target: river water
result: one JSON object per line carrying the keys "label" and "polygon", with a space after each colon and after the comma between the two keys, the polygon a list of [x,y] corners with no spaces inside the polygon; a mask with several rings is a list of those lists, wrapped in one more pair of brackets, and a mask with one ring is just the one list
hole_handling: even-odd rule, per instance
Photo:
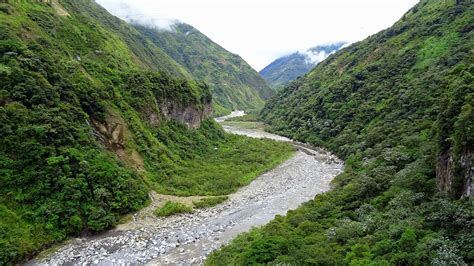
{"label": "river water", "polygon": [[[44,258],[31,260],[28,264],[35,265],[132,265],[140,264],[159,265],[200,265],[210,253],[243,232],[249,231],[253,227],[263,225],[271,220],[277,215],[284,215],[288,210],[297,208],[300,204],[314,198],[315,195],[330,190],[330,181],[343,170],[343,163],[334,156],[324,150],[312,148],[300,143],[293,143],[298,149],[294,156],[279,166],[255,179],[252,183],[229,196],[229,200],[212,208],[200,209],[191,214],[182,214],[164,218],[156,218],[151,212],[160,199],[156,194],[152,194],[153,204],[136,214],[130,222],[104,234],[92,237],[73,239],[57,250]],[[256,130],[223,125],[226,132],[261,138],[265,137],[281,141],[291,141],[284,137]],[[229,117],[242,116],[244,112],[238,111],[226,117],[215,119],[221,124]]]}

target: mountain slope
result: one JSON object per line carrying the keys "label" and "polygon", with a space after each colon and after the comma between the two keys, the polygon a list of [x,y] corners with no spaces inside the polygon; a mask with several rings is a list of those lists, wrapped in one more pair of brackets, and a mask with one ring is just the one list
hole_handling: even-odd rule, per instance
{"label": "mountain slope", "polygon": [[135,27],[141,32],[148,37],[158,46],[164,50],[175,60],[187,69],[196,79],[204,81],[209,84],[213,92],[215,102],[220,106],[228,110],[242,109],[244,110],[259,109],[263,107],[264,101],[270,97],[273,93],[266,83],[255,70],[248,65],[242,58],[225,50],[196,29],[189,25],[182,23],[175,24],[170,31],[153,29],[149,27],[141,26],[135,23]]}
{"label": "mountain slope", "polygon": [[[102,28],[115,35],[119,38],[128,46],[129,50],[124,55],[130,54],[132,56],[129,60],[143,69],[148,69],[160,71],[175,76],[182,77],[188,79],[193,79],[191,74],[184,68],[171,58],[164,50],[150,42],[146,37],[141,34],[131,25],[109,14],[105,9],[98,5],[92,5],[83,0],[66,2],[65,4],[68,10],[73,14],[80,15],[82,20],[86,21],[90,21],[97,24],[97,26]],[[88,36],[83,36],[84,39],[78,39],[76,44],[77,56],[85,56],[80,46],[82,41],[87,41]]]}
{"label": "mountain slope", "polygon": [[473,26],[474,10],[471,1],[441,1],[423,0],[407,13],[392,27],[338,52],[320,64],[307,75],[289,85],[267,104],[261,116],[275,131],[295,139],[327,147],[346,161],[346,171],[335,179],[333,191],[317,197],[284,217],[278,217],[271,223],[242,236],[210,257],[208,265],[221,265],[262,263],[298,265],[461,265],[474,263],[474,207],[472,200],[474,125],[473,49],[474,45]]}
{"label": "mountain slope", "polygon": [[213,195],[228,194],[291,154],[292,148],[286,145],[269,141],[260,141],[226,134],[211,118],[212,90],[204,83],[186,79],[191,75],[158,47],[131,26],[112,16],[92,0],[41,0],[0,2],[0,116],[0,265],[8,265],[19,262],[44,248],[73,236],[86,235],[108,229],[117,224],[123,215],[139,209],[147,202],[150,188],[159,193],[182,195]]}
{"label": "mountain slope", "polygon": [[329,56],[332,53],[340,49],[345,43],[341,42],[333,44],[317,46],[309,49],[304,52],[297,52],[277,59],[259,72],[261,75],[273,89],[278,89],[283,87],[300,76],[302,76],[307,73],[319,63]]}

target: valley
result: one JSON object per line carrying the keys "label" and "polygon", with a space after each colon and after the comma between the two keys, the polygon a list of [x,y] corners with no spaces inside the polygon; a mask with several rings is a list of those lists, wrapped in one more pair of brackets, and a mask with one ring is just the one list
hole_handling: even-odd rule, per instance
{"label": "valley", "polygon": [[[330,12],[323,6],[319,16],[344,17],[337,23],[302,23],[289,34],[275,24],[282,16],[266,21],[274,12],[256,12],[257,24],[244,24],[253,17],[246,3],[236,3],[230,14],[228,5],[178,5],[176,14],[186,10],[196,21],[170,20],[167,28],[160,28],[161,1],[103,0],[42,0],[32,1],[0,0],[0,265],[251,265],[474,265],[474,84],[474,6],[471,0],[414,0],[411,8],[395,2],[404,14],[380,4],[380,12],[398,16],[377,33],[354,30],[354,41],[347,35],[354,24],[377,25],[386,16],[360,8],[370,22],[344,4]],[[154,14],[119,17],[99,1],[124,10],[132,2],[145,11],[157,7]],[[301,12],[318,10],[316,1],[310,7],[287,0],[284,17],[302,17]],[[263,39],[273,36],[284,39],[262,46]],[[238,15],[245,9],[245,19],[230,19],[231,15]],[[271,55],[273,62],[258,73],[255,69],[267,65]],[[347,23],[349,14],[356,14],[354,23]],[[214,23],[200,24],[219,14]],[[273,11],[276,3],[264,6]],[[301,47],[320,44],[303,51]],[[347,39],[350,44],[333,42]],[[300,12],[286,12],[295,7]]]}
{"label": "valley", "polygon": [[[152,210],[168,199],[177,200],[172,196],[162,196],[152,193],[153,203],[134,215],[132,220],[107,233],[91,237],[73,239],[53,253],[42,259],[36,259],[27,264],[32,265],[91,264],[109,265],[137,263],[148,263],[156,265],[202,263],[209,253],[231,240],[241,233],[268,222],[278,215],[284,215],[288,210],[297,208],[300,204],[313,198],[315,195],[329,190],[331,180],[343,170],[342,162],[328,152],[295,143],[298,150],[291,158],[272,170],[258,177],[247,186],[230,195],[228,200],[214,207],[196,210],[190,214],[181,214],[163,218],[159,218],[153,215]],[[283,141],[290,141],[280,136],[253,130],[223,126],[227,132],[254,137],[263,137]],[[244,112],[235,112],[228,117],[242,115]],[[225,118],[215,119],[223,123]]]}

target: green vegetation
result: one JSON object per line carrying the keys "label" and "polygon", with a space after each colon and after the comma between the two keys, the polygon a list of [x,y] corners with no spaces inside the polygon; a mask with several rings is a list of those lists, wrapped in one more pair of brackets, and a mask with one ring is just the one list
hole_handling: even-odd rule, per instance
{"label": "green vegetation", "polygon": [[303,78],[292,83],[267,104],[262,113],[263,120],[271,125],[274,131],[293,138],[328,148],[346,161],[345,171],[334,180],[335,189],[318,197],[283,217],[279,216],[267,225],[240,236],[230,244],[210,256],[207,265],[283,264],[290,265],[461,265],[474,263],[474,206],[466,191],[470,168],[473,164],[473,135],[474,116],[473,67],[472,63],[474,42],[472,27],[474,8],[470,2],[455,4],[455,1],[429,1],[423,0],[392,27],[338,52],[319,65]]}
{"label": "green vegetation", "polygon": [[246,114],[243,116],[234,117],[226,119],[225,123],[226,122],[258,122],[259,119],[258,114]]}
{"label": "green vegetation", "polygon": [[270,130],[267,125],[266,125],[262,122],[258,121],[258,118],[259,119],[257,114],[246,114],[246,115],[239,117],[235,117],[228,119],[224,122],[223,121],[223,125],[231,126],[241,128],[257,130],[262,131],[266,131]]}
{"label": "green vegetation", "polygon": [[215,196],[217,197],[213,197],[203,198],[197,201],[193,201],[193,203],[194,207],[199,208],[203,208],[212,207],[217,205],[227,200],[228,198],[228,196]]}
{"label": "green vegetation", "polygon": [[197,79],[202,80],[209,84],[213,92],[215,111],[217,116],[226,114],[233,110],[251,110],[256,109],[260,110],[264,105],[264,100],[268,99],[273,93],[262,77],[239,56],[231,53],[227,51],[191,26],[183,23],[173,25],[173,31],[168,31],[158,30],[138,25],[135,25],[136,29],[151,39],[152,42],[166,51],[166,53],[183,66]]}
{"label": "green vegetation", "polygon": [[160,207],[155,210],[154,214],[159,217],[165,217],[170,216],[175,214],[186,213],[191,213],[193,212],[192,207],[186,205],[182,203],[171,201],[166,201],[164,205]]}
{"label": "green vegetation", "polygon": [[[113,54],[115,58],[111,63],[115,63],[118,58],[128,66],[133,65],[145,70],[159,71],[174,76],[189,79],[193,79],[192,75],[182,66],[175,61],[161,48],[151,43],[131,25],[111,15],[103,8],[96,4],[91,4],[91,0],[81,0],[73,1],[60,1],[72,16],[66,17],[49,16],[45,10],[31,4],[27,7],[34,12],[27,15],[46,31],[50,37],[59,38],[56,45],[67,44],[67,50],[60,50],[69,53],[68,56],[86,61],[85,67],[88,71],[94,67],[99,71],[110,70],[105,68],[96,61],[105,62]],[[70,24],[66,28],[63,23]],[[21,15],[13,13],[13,16]],[[110,68],[113,65],[106,65]]]}
{"label": "green vegetation", "polygon": [[73,236],[86,235],[108,229],[120,222],[121,217],[146,205],[149,189],[182,195],[204,194],[217,195],[231,192],[284,159],[292,152],[292,147],[288,146],[228,135],[212,120],[208,119],[212,102],[211,90],[206,84],[190,80],[191,75],[135,29],[109,14],[92,0],[66,0],[58,2],[70,14],[58,13],[52,5],[38,1],[10,1],[0,4],[0,124],[0,250],[0,264],[15,264],[47,247]]}
{"label": "green vegetation", "polygon": [[162,127],[161,130],[164,134],[160,141],[172,149],[178,151],[179,158],[183,158],[173,171],[169,171],[168,176],[161,173],[157,176],[152,175],[153,171],[150,171],[150,179],[154,181],[152,186],[159,194],[172,194],[181,196],[202,195],[224,195],[234,192],[240,187],[248,184],[255,178],[286,160],[293,154],[294,149],[290,144],[268,140],[260,140],[236,135],[224,134],[221,128],[211,121],[206,121],[201,128],[193,132],[178,124],[173,124],[168,128]]}

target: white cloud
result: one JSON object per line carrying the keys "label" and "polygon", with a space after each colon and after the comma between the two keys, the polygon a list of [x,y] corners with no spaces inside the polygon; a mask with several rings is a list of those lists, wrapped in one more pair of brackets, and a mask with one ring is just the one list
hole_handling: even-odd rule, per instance
{"label": "white cloud", "polygon": [[259,70],[278,57],[292,52],[296,50],[301,50],[321,44],[342,41],[353,42],[361,40],[385,28],[389,27],[396,21],[411,7],[419,0],[238,0],[118,0],[96,0],[114,14],[123,18],[126,14],[122,8],[124,3],[130,5],[134,10],[136,17],[145,18],[152,18],[151,22],[163,28],[169,28],[175,19],[191,24],[219,44],[230,51],[240,55],[256,69]]}
{"label": "white cloud", "polygon": [[141,7],[133,5],[132,1],[122,0],[98,0],[97,2],[106,8],[109,12],[125,21],[130,22],[135,22],[139,24],[151,27],[154,27],[165,30],[172,30],[172,26],[180,20],[175,18],[163,17],[158,14],[150,14],[146,15],[141,11]]}
{"label": "white cloud", "polygon": [[307,51],[303,54],[305,54],[307,58],[307,63],[317,64],[325,59],[330,55],[324,51],[317,52]]}

